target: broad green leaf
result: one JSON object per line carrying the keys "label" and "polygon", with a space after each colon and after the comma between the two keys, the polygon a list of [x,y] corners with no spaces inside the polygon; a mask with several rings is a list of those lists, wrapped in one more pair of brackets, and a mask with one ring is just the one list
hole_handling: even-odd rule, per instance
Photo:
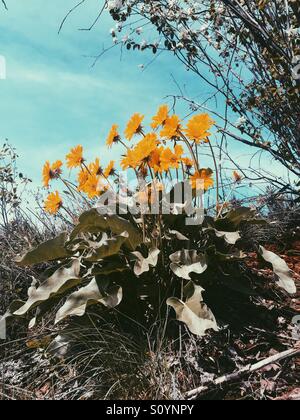
{"label": "broad green leaf", "polygon": [[142,243],[143,239],[142,232],[141,234],[140,230],[127,220],[120,217],[116,215],[112,216],[107,216],[109,228],[113,233],[119,235],[126,231],[129,235],[127,240],[125,244],[130,250],[135,251],[138,246]]}
{"label": "broad green leaf", "polygon": [[184,291],[185,297],[185,302],[180,299],[174,297],[167,300],[167,305],[171,306],[176,311],[176,319],[186,324],[191,333],[201,337],[205,335],[207,330],[212,329],[216,331],[219,330],[214,316],[210,309],[203,303],[202,292],[205,290],[201,287],[196,285],[192,282],[189,282]]}
{"label": "broad green leaf", "polygon": [[134,268],[134,272],[136,276],[139,276],[146,272],[150,271],[150,267],[155,267],[157,266],[158,258],[159,253],[160,255],[160,250],[156,249],[157,248],[154,248],[150,249],[149,254],[147,258],[144,258],[142,254],[139,252],[133,252],[132,254],[136,259],[135,265]]}
{"label": "broad green leaf", "polygon": [[129,236],[125,244],[130,250],[134,251],[142,242],[142,235],[139,229],[134,226],[127,220],[117,215],[102,215],[94,208],[82,214],[77,225],[71,234],[71,240],[75,239],[82,233],[95,233],[111,231],[113,233],[119,235],[126,231],[129,235]]}
{"label": "broad green leaf", "polygon": [[215,246],[214,245],[207,247],[206,252],[208,258],[212,264],[216,264],[220,262],[233,262],[245,259],[248,256],[240,250],[235,250],[226,254],[221,252],[217,251]]}
{"label": "broad green leaf", "polygon": [[110,260],[105,260],[101,262],[98,264],[93,264],[92,268],[91,269],[91,275],[94,276],[100,275],[105,276],[107,276],[113,273],[121,273],[121,272],[129,270],[130,268],[129,264],[128,264],[120,259],[112,260],[108,259]]}
{"label": "broad green leaf", "polygon": [[99,215],[96,209],[92,209],[85,212],[79,217],[79,221],[77,225],[72,232],[70,236],[70,242],[77,238],[80,234],[85,233],[95,233],[104,232],[109,229],[107,221],[103,216]]}
{"label": "broad green leaf", "polygon": [[247,256],[245,253],[240,250],[234,250],[236,251],[226,254],[220,252],[216,252],[216,256],[219,261],[234,262],[236,261],[245,259]]}
{"label": "broad green leaf", "polygon": [[14,312],[14,315],[19,316],[25,315],[29,311],[35,308],[42,303],[58,295],[60,295],[71,288],[81,283],[81,278],[79,277],[80,269],[80,261],[81,260],[77,259],[72,262],[72,266],[68,268],[64,267],[60,268],[39,287],[38,288],[30,287],[29,298],[25,304],[20,308]]}
{"label": "broad green leaf", "polygon": [[110,257],[119,253],[122,246],[128,239],[129,235],[127,232],[123,232],[122,234],[116,237],[109,239],[107,238],[106,233],[102,240],[95,246],[90,248],[89,255],[83,259],[89,262],[97,262],[105,258]]}
{"label": "broad green leaf", "polygon": [[113,308],[119,305],[122,300],[122,288],[119,286],[113,286],[106,291],[106,293],[102,292],[99,287],[96,279],[93,279],[87,286],[70,295],[66,302],[63,306],[57,313],[55,323],[56,324],[60,322],[66,318],[72,316],[76,316],[80,317],[85,314],[86,310],[89,306],[97,304],[101,304],[109,308]]}
{"label": "broad green leaf", "polygon": [[206,258],[204,254],[200,254],[198,255],[196,250],[182,250],[175,253],[170,256],[171,264],[170,266],[175,275],[179,277],[187,280],[191,280],[190,273],[194,273],[201,274],[208,268]]}
{"label": "broad green leaf", "polygon": [[225,216],[217,219],[213,219],[208,217],[206,219],[209,225],[210,225],[219,231],[224,232],[233,232],[239,229],[242,222],[247,222],[253,224],[266,224],[267,222],[263,219],[256,218],[256,214],[255,210],[245,207],[238,207],[240,208],[230,210]]}
{"label": "broad green leaf", "polygon": [[239,208],[231,210],[226,214],[225,219],[230,220],[230,222],[234,224],[235,226],[239,226],[242,221],[245,220],[253,219],[255,216],[255,210],[245,207],[239,207]]}
{"label": "broad green leaf", "polygon": [[89,239],[85,238],[76,238],[76,239],[68,241],[66,244],[66,249],[71,252],[75,254],[77,252],[81,252],[89,248],[92,242]]}
{"label": "broad green leaf", "polygon": [[264,247],[260,246],[259,249],[259,253],[265,261],[269,263],[273,266],[273,270],[275,275],[277,285],[285,290],[290,294],[296,294],[297,291],[295,283],[293,279],[292,272],[285,261],[274,253],[265,249]]}
{"label": "broad green leaf", "polygon": [[55,238],[47,241],[43,243],[36,248],[28,252],[24,256],[16,258],[16,263],[20,266],[30,266],[46,262],[66,258],[73,254],[66,250],[65,246],[68,236],[67,232],[64,232]]}

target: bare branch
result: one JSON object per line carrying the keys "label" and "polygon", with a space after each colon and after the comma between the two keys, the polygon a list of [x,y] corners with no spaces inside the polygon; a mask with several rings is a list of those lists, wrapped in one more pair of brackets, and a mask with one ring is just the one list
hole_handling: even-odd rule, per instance
{"label": "bare branch", "polygon": [[58,32],[59,33],[60,33],[66,21],[71,14],[79,7],[84,3],[85,3],[86,0],[82,0],[71,9],[69,11],[65,17],[64,18],[60,25]]}
{"label": "bare branch", "polygon": [[252,365],[247,366],[243,368],[238,371],[228,375],[225,375],[215,380],[211,383],[205,386],[199,387],[186,393],[186,399],[194,399],[198,396],[208,391],[213,387],[224,385],[224,384],[241,379],[245,375],[252,373],[265,367],[271,364],[276,363],[282,360],[292,357],[298,356],[300,353],[300,348],[296,347],[269,357]]}

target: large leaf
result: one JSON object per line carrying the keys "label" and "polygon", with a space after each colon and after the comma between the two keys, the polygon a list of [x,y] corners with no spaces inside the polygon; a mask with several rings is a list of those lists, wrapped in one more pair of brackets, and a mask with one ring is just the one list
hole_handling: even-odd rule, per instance
{"label": "large leaf", "polygon": [[96,233],[108,231],[109,227],[107,221],[103,216],[99,215],[96,209],[92,209],[85,212],[79,217],[79,221],[77,225],[72,232],[70,236],[70,241],[72,241],[83,233]]}
{"label": "large leaf", "polygon": [[20,266],[30,266],[46,262],[65,258],[73,254],[65,248],[65,244],[69,235],[65,231],[57,237],[53,239],[47,241],[43,243],[36,248],[31,250],[21,257],[16,258],[16,263]]}
{"label": "large leaf", "polygon": [[259,251],[260,254],[264,260],[272,265],[276,280],[278,286],[282,288],[291,294],[295,294],[297,291],[295,283],[293,279],[292,272],[285,261],[274,253],[265,249],[264,247],[260,246]]}
{"label": "large leaf", "polygon": [[107,216],[107,220],[110,230],[115,234],[119,235],[126,231],[129,235],[127,240],[125,244],[130,250],[135,251],[138,246],[143,242],[143,238],[142,234],[138,228],[134,226],[131,222],[116,215],[114,216]]}
{"label": "large leaf", "polygon": [[96,233],[110,231],[115,234],[119,235],[126,231],[129,236],[125,243],[130,250],[135,251],[138,245],[142,244],[142,235],[138,228],[137,228],[131,223],[127,220],[117,215],[102,215],[94,208],[82,214],[77,225],[71,234],[71,240],[75,239],[79,235],[82,233]]}
{"label": "large leaf", "polygon": [[149,254],[147,258],[144,258],[142,254],[139,252],[133,252],[132,254],[136,259],[136,260],[134,268],[134,272],[136,276],[139,276],[146,272],[150,271],[150,266],[152,267],[156,267],[158,260],[158,255],[160,254],[160,250],[157,249],[157,248],[154,248],[150,249]]}
{"label": "large leaf", "polygon": [[264,219],[256,218],[256,214],[255,210],[245,207],[238,207],[240,208],[233,209],[228,212],[225,217],[219,218],[214,220],[213,218],[206,217],[208,224],[215,228],[219,231],[224,232],[233,232],[238,230],[242,222],[247,222],[253,224],[265,224],[267,223]]}
{"label": "large leaf", "polygon": [[240,233],[237,231],[233,232],[217,231],[219,230],[212,228],[208,228],[210,229],[203,229],[205,230],[214,232],[217,237],[219,238],[223,238],[227,243],[231,245],[235,245],[238,240],[241,239]]}
{"label": "large leaf", "polygon": [[225,219],[230,220],[230,222],[234,224],[235,226],[239,226],[242,221],[245,220],[249,220],[254,218],[255,216],[255,210],[245,207],[241,207],[231,210],[226,214]]}
{"label": "large leaf", "polygon": [[226,262],[234,262],[245,259],[248,256],[240,250],[236,249],[232,252],[227,253],[227,254],[217,251],[216,247],[213,244],[206,249],[206,254],[211,264],[216,264]]}
{"label": "large leaf", "polygon": [[93,264],[93,265],[91,269],[91,275],[94,276],[100,275],[104,276],[107,276],[113,273],[120,273],[124,271],[130,270],[130,266],[124,261],[123,261],[119,258],[114,257],[113,259],[109,259],[102,261],[98,264]]}
{"label": "large leaf", "polygon": [[180,232],[176,230],[169,230],[169,232],[165,234],[166,239],[170,239],[175,238],[180,241],[189,241],[189,239],[188,237],[184,235]]}
{"label": "large leaf", "polygon": [[57,313],[55,323],[56,324],[60,322],[66,318],[72,316],[83,316],[89,306],[97,304],[101,304],[109,308],[113,308],[119,305],[122,300],[122,288],[119,286],[113,286],[108,288],[106,292],[101,291],[95,278],[85,287],[70,295],[66,302],[63,306]]}
{"label": "large leaf", "polygon": [[206,258],[204,254],[200,254],[198,255],[196,250],[182,250],[175,253],[170,256],[171,264],[170,266],[175,275],[179,277],[187,280],[191,280],[190,273],[194,273],[201,274],[208,268]]}
{"label": "large leaf", "polygon": [[87,257],[84,257],[85,260],[91,262],[97,262],[105,258],[110,257],[119,253],[122,246],[128,239],[129,235],[127,232],[124,232],[120,235],[109,239],[105,233],[102,239],[99,244],[95,243],[94,246],[90,247],[89,253]]}
{"label": "large leaf", "polygon": [[42,303],[58,295],[62,294],[69,289],[81,283],[81,278],[79,277],[80,269],[80,259],[75,259],[72,263],[71,267],[61,267],[38,288],[32,287],[29,290],[29,298],[25,304],[20,308],[14,312],[14,315],[19,316],[25,315],[29,311],[33,309]]}
{"label": "large leaf", "polygon": [[210,309],[203,303],[202,292],[205,290],[201,287],[196,285],[191,281],[184,289],[185,302],[180,299],[174,297],[167,300],[167,304],[175,309],[177,320],[178,320],[186,324],[191,333],[201,337],[205,335],[207,330],[212,329],[218,332],[218,327],[214,316]]}
{"label": "large leaf", "polygon": [[59,294],[45,301],[40,303],[36,309],[35,307],[35,316],[30,320],[28,328],[31,329],[35,328],[38,322],[42,319],[45,314],[58,305],[62,297]]}

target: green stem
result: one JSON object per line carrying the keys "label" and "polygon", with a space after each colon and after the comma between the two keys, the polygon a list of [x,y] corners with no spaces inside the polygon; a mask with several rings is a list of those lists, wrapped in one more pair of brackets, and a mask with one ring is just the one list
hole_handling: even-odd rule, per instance
{"label": "green stem", "polygon": [[75,215],[71,213],[69,209],[68,210],[65,206],[61,206],[61,208],[65,210],[67,214],[71,217],[72,221],[73,219],[74,221]]}
{"label": "green stem", "polygon": [[192,159],[194,162],[195,167],[198,172],[200,172],[199,163],[194,151],[189,141],[182,132],[180,132],[178,133],[182,136],[181,137],[188,148],[191,155]]}
{"label": "green stem", "polygon": [[207,137],[208,144],[209,144],[213,159],[216,173],[216,213],[218,216],[219,208],[219,172],[217,163],[214,151],[211,143],[209,138]]}

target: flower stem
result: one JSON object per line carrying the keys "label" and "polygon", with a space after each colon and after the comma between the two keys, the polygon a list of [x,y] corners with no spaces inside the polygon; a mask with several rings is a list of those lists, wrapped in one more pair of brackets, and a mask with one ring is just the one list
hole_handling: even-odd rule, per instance
{"label": "flower stem", "polygon": [[216,173],[216,213],[218,216],[219,208],[219,192],[220,188],[219,181],[219,172],[217,163],[215,155],[210,139],[207,137],[208,144],[209,144],[213,159]]}
{"label": "flower stem", "polygon": [[181,137],[188,148],[192,158],[194,162],[195,167],[198,172],[200,172],[200,170],[198,160],[192,147],[188,140],[182,132],[180,132],[178,133],[182,136]]}

